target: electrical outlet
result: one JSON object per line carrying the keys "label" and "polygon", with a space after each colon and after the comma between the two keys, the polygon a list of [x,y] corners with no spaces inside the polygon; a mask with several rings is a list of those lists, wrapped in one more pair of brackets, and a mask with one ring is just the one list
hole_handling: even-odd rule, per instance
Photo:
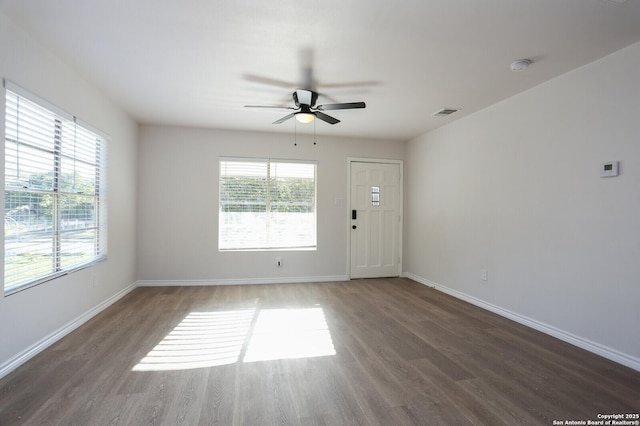
{"label": "electrical outlet", "polygon": [[488,279],[488,273],[487,269],[482,269],[481,272],[481,280],[483,281],[487,281]]}
{"label": "electrical outlet", "polygon": [[282,257],[278,256],[277,258],[276,256],[276,265],[277,267],[281,267],[282,265]]}

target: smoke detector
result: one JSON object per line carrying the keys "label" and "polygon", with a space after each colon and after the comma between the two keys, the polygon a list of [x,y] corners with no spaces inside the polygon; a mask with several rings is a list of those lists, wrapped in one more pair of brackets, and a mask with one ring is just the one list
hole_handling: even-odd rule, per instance
{"label": "smoke detector", "polygon": [[513,72],[521,72],[525,70],[529,67],[529,65],[533,63],[533,61],[529,59],[520,59],[522,60],[517,60],[511,63],[510,67]]}

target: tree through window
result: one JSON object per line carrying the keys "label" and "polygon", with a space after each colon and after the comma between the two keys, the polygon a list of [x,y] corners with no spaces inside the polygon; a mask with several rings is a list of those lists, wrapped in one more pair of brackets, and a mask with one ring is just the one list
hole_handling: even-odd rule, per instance
{"label": "tree through window", "polygon": [[70,117],[34,97],[16,93],[27,92],[8,83],[6,94],[5,125],[5,204],[4,285],[5,293],[15,292],[106,258],[105,175],[104,170],[106,139]]}

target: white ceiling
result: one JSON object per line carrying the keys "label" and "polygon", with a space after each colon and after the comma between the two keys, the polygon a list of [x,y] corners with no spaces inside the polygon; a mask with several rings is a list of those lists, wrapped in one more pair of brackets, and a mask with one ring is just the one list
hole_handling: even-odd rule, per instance
{"label": "white ceiling", "polygon": [[[292,104],[290,94],[304,81],[303,66],[310,63],[319,91],[329,96],[318,103],[366,101],[367,109],[329,111],[342,122],[333,126],[319,121],[316,126],[317,134],[407,140],[497,102],[640,40],[640,0],[337,0],[310,1],[298,0],[259,1],[255,0],[55,0],[0,0],[0,11],[77,70],[142,123],[266,131],[294,132],[295,119],[279,125],[270,124],[288,111],[243,108],[245,104]],[[512,73],[508,64],[524,57],[535,61],[526,72]],[[446,106],[463,109],[450,117],[433,117],[433,113]],[[313,125],[297,125],[297,132],[313,131]]]}

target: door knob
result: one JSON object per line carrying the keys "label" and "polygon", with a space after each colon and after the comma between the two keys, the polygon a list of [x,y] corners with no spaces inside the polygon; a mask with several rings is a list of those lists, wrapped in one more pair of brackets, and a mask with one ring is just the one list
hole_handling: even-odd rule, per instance
{"label": "door knob", "polygon": [[357,227],[358,226],[354,225],[353,224],[352,229],[356,229]]}

